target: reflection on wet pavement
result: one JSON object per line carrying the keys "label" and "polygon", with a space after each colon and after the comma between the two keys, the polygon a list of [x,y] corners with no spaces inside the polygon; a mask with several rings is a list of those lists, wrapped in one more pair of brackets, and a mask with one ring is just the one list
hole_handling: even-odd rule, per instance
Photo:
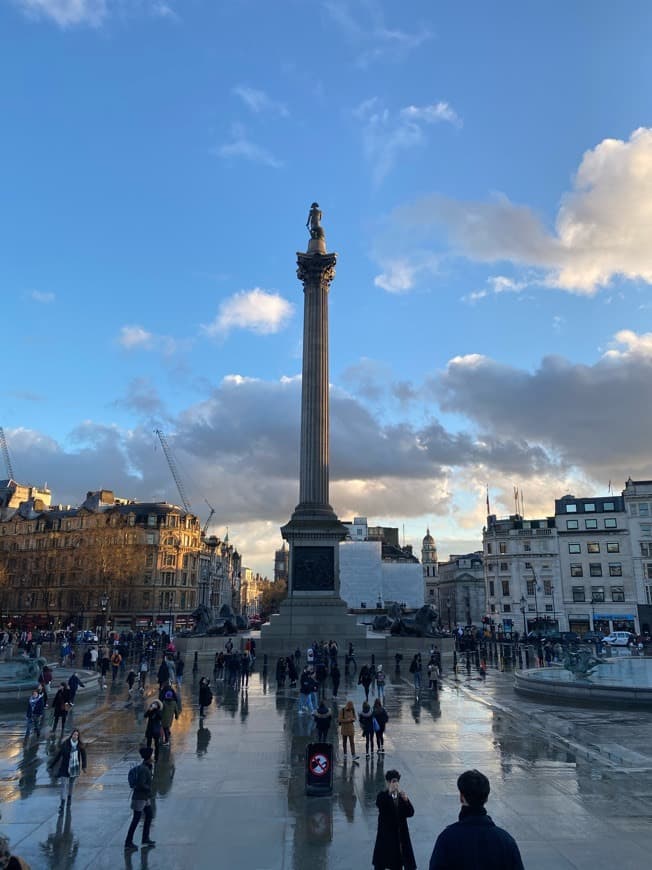
{"label": "reflection on wet pavement", "polygon": [[[456,818],[460,806],[454,782],[462,770],[476,766],[489,776],[493,788],[487,809],[497,823],[507,828],[519,842],[527,870],[644,866],[648,855],[651,787],[649,775],[589,760],[546,736],[545,719],[553,714],[571,728],[573,738],[599,742],[602,730],[615,740],[611,718],[605,712],[542,707],[512,696],[507,675],[490,675],[485,683],[465,674],[459,683],[449,679],[437,700],[425,689],[418,698],[408,681],[388,661],[386,755],[365,758],[358,730],[356,734],[360,763],[345,762],[335,740],[333,797],[305,797],[304,762],[306,745],[315,738],[309,715],[298,715],[296,690],[276,692],[275,681],[255,672],[246,691],[234,691],[214,682],[215,702],[200,721],[196,700],[199,673],[182,686],[183,710],[173,728],[171,746],[161,751],[154,778],[154,849],[125,856],[122,848],[130,817],[127,772],[137,760],[143,733],[144,700],[128,701],[123,683],[76,703],[69,726],[79,726],[88,746],[89,770],[78,783],[69,812],[58,814],[59,795],[47,766],[58,744],[47,736],[23,743],[24,723],[19,713],[0,713],[2,741],[0,760],[1,829],[10,837],[14,850],[35,868],[193,868],[228,866],[254,870],[370,866],[376,827],[375,794],[384,787],[384,771],[396,766],[417,813],[409,825],[419,867],[427,866],[436,834]],[[623,713],[620,727],[638,735],[649,734],[650,714]],[[365,696],[351,675],[340,685],[340,703],[351,696],[358,710]]]}

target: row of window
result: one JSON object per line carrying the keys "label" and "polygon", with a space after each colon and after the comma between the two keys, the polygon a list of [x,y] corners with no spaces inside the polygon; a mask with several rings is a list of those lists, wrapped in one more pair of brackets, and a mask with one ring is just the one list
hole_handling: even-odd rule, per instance
{"label": "row of window", "polygon": [[630,506],[630,512],[632,516],[636,516],[645,517],[652,516],[649,503],[631,503]]}
{"label": "row of window", "polygon": [[[582,563],[570,563],[570,577],[580,577],[584,576],[584,568]],[[618,577],[622,576],[622,563],[611,562],[608,564],[609,576]],[[601,563],[589,563],[589,576],[594,577],[599,577],[603,576],[603,567]]]}
{"label": "row of window", "polygon": [[[543,591],[544,596],[551,596],[553,593],[552,581],[548,580],[543,580],[543,586],[537,588],[534,580],[527,580],[527,595],[531,597],[535,597],[537,592]],[[501,583],[502,597],[510,597],[510,581],[504,579]],[[495,597],[495,582],[490,579],[488,585],[489,597]]]}
{"label": "row of window", "polygon": [[[615,502],[602,502],[602,512],[615,511]],[[596,512],[596,504],[587,502],[582,505],[584,513],[592,512]],[[577,504],[570,503],[565,505],[565,513],[575,513],[579,510]]]}
{"label": "row of window", "polygon": [[[584,520],[584,528],[588,530],[596,530],[598,527],[598,520],[595,518],[588,518]],[[603,525],[605,529],[617,529],[617,518],[603,518]],[[579,520],[572,520],[570,519],[566,521],[566,528],[569,530],[577,530],[581,527],[579,525]]]}
{"label": "row of window", "polygon": [[[597,554],[601,552],[601,544],[598,542],[588,542],[586,545],[586,552],[589,554]],[[620,552],[620,546],[619,542],[606,542],[606,552],[611,554]],[[568,550],[569,554],[578,554],[582,552],[582,545],[579,543],[568,543]]]}
{"label": "row of window", "polygon": [[[605,595],[605,586],[591,586],[591,591],[590,598],[586,598],[586,590],[584,586],[572,586],[572,598],[573,602],[584,602],[588,600],[592,602],[603,602],[606,600]],[[625,601],[624,588],[622,585],[610,586],[611,601],[616,602],[621,602]]]}

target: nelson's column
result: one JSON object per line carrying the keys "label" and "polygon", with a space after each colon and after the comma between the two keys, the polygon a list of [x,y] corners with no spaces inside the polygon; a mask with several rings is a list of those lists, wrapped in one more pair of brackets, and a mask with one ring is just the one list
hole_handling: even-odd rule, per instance
{"label": "nelson's column", "polygon": [[304,312],[299,502],[287,524],[281,528],[282,537],[290,544],[288,596],[278,615],[272,616],[270,624],[263,627],[262,638],[264,642],[291,637],[311,642],[317,639],[359,640],[366,637],[366,627],[357,624],[355,617],[348,614],[346,605],[339,595],[339,543],[346,537],[347,529],[338,519],[329,502],[329,379],[328,292],[335,273],[336,253],[328,253],[318,204],[313,202],[306,222],[311,235],[307,252],[297,254],[297,275],[304,288]]}

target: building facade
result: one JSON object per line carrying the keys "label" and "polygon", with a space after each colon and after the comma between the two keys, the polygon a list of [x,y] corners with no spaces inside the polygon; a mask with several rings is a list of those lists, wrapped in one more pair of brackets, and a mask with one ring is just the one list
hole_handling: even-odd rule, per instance
{"label": "building facade", "polygon": [[432,538],[429,527],[422,542],[421,559],[424,587],[424,601],[436,607],[438,606],[437,589],[438,565],[438,556],[437,549],[434,538]]}
{"label": "building facade", "polygon": [[638,614],[641,632],[652,633],[652,481],[648,480],[635,481],[629,478],[622,493],[629,524],[633,572]]}
{"label": "building facade", "polygon": [[480,626],[486,611],[486,597],[482,550],[463,555],[451,555],[448,561],[439,563],[438,575],[435,582],[435,600],[431,602],[438,612],[440,625],[449,629],[459,626],[470,625]]}
{"label": "building facade", "polygon": [[561,580],[557,531],[554,517],[528,520],[517,514],[501,520],[494,515],[487,516],[487,525],[483,531],[484,570],[488,618],[497,626],[504,630],[525,633],[532,631],[551,631],[559,629],[563,613],[563,600],[560,596]]}
{"label": "building facade", "polygon": [[581,635],[590,630],[600,631],[606,635],[613,630],[635,631],[637,627],[637,593],[631,546],[630,521],[623,496],[580,498],[567,495],[555,501],[555,518],[559,544],[563,622],[562,630],[567,629]]}
{"label": "building facade", "polygon": [[202,543],[200,522],[197,517],[174,505],[166,503],[143,503],[117,498],[108,489],[89,493],[80,507],[45,506],[40,499],[31,498],[14,508],[5,509],[0,524],[0,616],[5,624],[14,627],[38,627],[48,629],[67,627],[125,630],[167,625],[179,629],[190,625],[190,615],[198,603]]}

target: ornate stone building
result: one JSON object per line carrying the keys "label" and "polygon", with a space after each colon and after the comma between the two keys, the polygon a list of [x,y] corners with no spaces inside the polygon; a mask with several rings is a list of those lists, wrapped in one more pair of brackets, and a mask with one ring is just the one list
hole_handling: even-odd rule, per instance
{"label": "ornate stone building", "polygon": [[4,506],[0,520],[0,616],[4,624],[21,627],[57,628],[74,625],[79,628],[105,627],[120,630],[151,627],[161,624],[172,624],[176,630],[185,627],[198,601],[199,559],[203,544],[198,517],[174,505],[166,503],[143,503],[117,498],[108,490],[90,491],[80,507],[48,506],[39,498],[30,498],[16,507]]}
{"label": "ornate stone building", "polygon": [[436,544],[434,539],[431,535],[428,527],[427,532],[422,542],[421,559],[423,573],[424,587],[424,599],[426,604],[431,604],[437,607],[437,598],[436,591],[438,572],[438,556]]}

